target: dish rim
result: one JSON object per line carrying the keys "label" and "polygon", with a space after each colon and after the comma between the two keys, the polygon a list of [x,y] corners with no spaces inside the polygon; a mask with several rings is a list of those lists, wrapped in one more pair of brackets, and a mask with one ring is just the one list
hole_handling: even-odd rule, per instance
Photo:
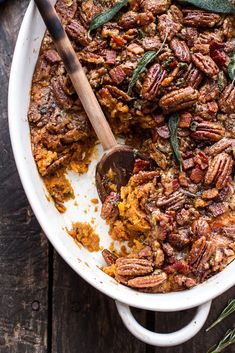
{"label": "dish rim", "polygon": [[[30,168],[27,164],[20,133],[23,128],[20,116],[15,105],[17,106],[17,91],[20,87],[19,78],[22,74],[23,67],[22,60],[22,50],[28,50],[26,43],[32,41],[32,34],[30,31],[35,15],[39,21],[39,15],[35,7],[33,0],[31,0],[23,20],[18,37],[13,57],[9,82],[8,103],[8,114],[10,135],[13,152],[20,178],[31,207],[45,234],[56,250],[69,265],[73,270],[94,287],[110,297],[128,305],[135,307],[149,310],[168,311],[174,311],[183,310],[195,307],[213,299],[227,290],[235,284],[235,277],[233,280],[233,269],[235,269],[235,261],[228,266],[221,272],[203,283],[198,285],[190,290],[160,294],[150,294],[141,292],[122,290],[123,285],[119,284],[108,286],[93,278],[89,277],[89,272],[78,264],[68,251],[54,235],[53,228],[46,218],[43,208],[44,201],[40,200],[32,185],[30,174]],[[133,293],[133,295],[126,295],[126,293]],[[23,119],[28,119],[24,115]]]}

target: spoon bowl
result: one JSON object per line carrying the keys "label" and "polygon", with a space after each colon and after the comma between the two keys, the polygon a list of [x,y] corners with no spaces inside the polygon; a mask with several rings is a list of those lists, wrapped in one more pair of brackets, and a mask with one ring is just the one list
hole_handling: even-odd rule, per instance
{"label": "spoon bowl", "polygon": [[133,173],[134,168],[136,164],[145,164],[148,168],[148,170],[152,170],[156,165],[154,161],[130,146],[118,144],[107,151],[105,151],[101,159],[98,163],[96,169],[96,185],[99,196],[103,203],[112,190],[112,186],[113,184],[117,192],[120,191],[120,188],[128,183],[129,180]]}

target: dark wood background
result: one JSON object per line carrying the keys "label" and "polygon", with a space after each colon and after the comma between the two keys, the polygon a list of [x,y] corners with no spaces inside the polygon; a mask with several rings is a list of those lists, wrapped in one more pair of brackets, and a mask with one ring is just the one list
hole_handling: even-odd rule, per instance
{"label": "dark wood background", "polygon": [[[0,6],[0,353],[107,353],[155,353],[206,353],[207,349],[221,338],[227,329],[235,327],[235,314],[207,334],[204,327],[199,334],[190,341],[180,346],[172,348],[157,348],[144,344],[133,337],[123,325],[117,313],[114,301],[95,290],[77,275],[68,266],[53,249],[42,232],[31,210],[21,185],[14,162],[10,144],[7,119],[7,99],[8,81],[12,55],[17,36],[22,19],[29,1],[25,0],[9,0],[4,4]],[[135,315],[141,323],[152,330],[156,329],[161,332],[168,332],[180,328],[192,318],[193,310],[176,313],[156,313],[139,310],[134,310]],[[228,299],[235,297],[235,287],[214,301],[211,312],[205,327],[215,319],[226,304]],[[226,353],[235,353],[235,345],[226,350]]]}

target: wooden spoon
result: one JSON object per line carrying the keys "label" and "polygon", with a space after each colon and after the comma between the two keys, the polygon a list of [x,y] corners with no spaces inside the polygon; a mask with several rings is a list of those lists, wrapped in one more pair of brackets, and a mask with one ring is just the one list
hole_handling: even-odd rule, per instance
{"label": "wooden spoon", "polygon": [[126,185],[133,172],[134,164],[137,159],[144,160],[148,160],[150,164],[150,169],[153,165],[153,161],[129,146],[118,144],[112,132],[104,114],[92,89],[80,63],[68,37],[50,0],[34,0],[52,38],[59,54],[69,75],[74,87],[100,142],[103,147],[105,152],[98,164],[96,170],[96,185],[99,196],[102,202],[104,201],[111,191],[110,186],[110,182],[108,182],[108,174],[112,176],[111,183],[117,186],[117,191],[119,191],[121,186]]}

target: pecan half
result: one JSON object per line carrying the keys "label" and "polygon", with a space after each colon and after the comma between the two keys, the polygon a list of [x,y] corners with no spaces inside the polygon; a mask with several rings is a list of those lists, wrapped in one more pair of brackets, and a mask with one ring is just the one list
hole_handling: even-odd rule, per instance
{"label": "pecan half", "polygon": [[218,105],[215,100],[207,103],[198,103],[196,104],[196,108],[195,113],[202,118],[206,120],[212,120],[216,117],[218,110]]}
{"label": "pecan half", "polygon": [[231,84],[225,88],[220,98],[219,103],[220,108],[222,111],[223,112],[227,114],[233,114],[235,111],[235,88],[233,84]]}
{"label": "pecan half", "polygon": [[194,27],[186,27],[185,30],[185,39],[187,44],[190,48],[193,47],[197,40],[198,36],[198,32],[196,28]]}
{"label": "pecan half", "polygon": [[209,212],[211,213],[213,217],[217,217],[223,214],[228,211],[228,204],[227,204],[223,202],[215,203],[215,202],[211,204],[208,208]]}
{"label": "pecan half", "polygon": [[157,206],[160,207],[167,207],[168,210],[175,210],[179,209],[183,206],[186,201],[185,195],[179,191],[176,192],[168,196],[166,196],[159,198],[158,199],[156,203]]}
{"label": "pecan half", "polygon": [[142,45],[145,50],[156,50],[160,48],[161,46],[161,41],[160,39],[157,35],[153,37],[144,37],[142,41]]}
{"label": "pecan half", "polygon": [[104,249],[102,252],[102,255],[107,265],[110,266],[115,263],[117,259],[116,255],[115,255],[110,251],[108,249]]}
{"label": "pecan half", "polygon": [[208,222],[202,218],[198,218],[200,219],[194,221],[191,228],[194,235],[194,237],[199,238],[203,236],[206,236],[204,237],[209,238],[211,231],[211,230],[210,226]]}
{"label": "pecan half", "polygon": [[233,162],[232,158],[226,153],[221,153],[215,157],[211,160],[209,161],[209,165],[208,170],[205,177],[205,184],[208,185],[212,184],[214,182],[216,186],[216,188],[220,190],[221,189],[227,184],[228,180],[229,177],[232,172]]}
{"label": "pecan half", "polygon": [[166,71],[162,69],[160,65],[158,64],[154,64],[148,71],[146,75],[146,77],[144,81],[142,91],[141,93],[144,99],[150,100],[154,99],[156,96],[161,83],[165,77],[166,75]]}
{"label": "pecan half", "polygon": [[66,27],[66,32],[68,33],[69,37],[73,39],[75,42],[80,44],[83,46],[87,46],[89,43],[87,30],[80,24],[75,20],[72,20]]}
{"label": "pecan half", "polygon": [[133,258],[127,257],[123,257],[116,260],[116,272],[118,275],[125,276],[140,276],[145,275],[152,272],[153,270],[152,262],[146,259]]}
{"label": "pecan half", "polygon": [[162,284],[163,283],[167,280],[167,274],[162,271],[159,270],[157,271],[151,275],[142,277],[137,277],[128,281],[128,286],[135,288],[150,288],[155,287]]}
{"label": "pecan half", "polygon": [[189,254],[189,257],[188,264],[195,269],[198,270],[202,269],[207,262],[210,258],[215,248],[213,242],[211,241],[207,241],[205,236],[202,236],[202,237],[195,241]]}
{"label": "pecan half", "polygon": [[179,7],[175,6],[177,5],[172,5],[170,8],[170,13],[174,21],[182,24],[183,22],[183,14]]}
{"label": "pecan half", "polygon": [[185,82],[187,85],[188,86],[195,88],[197,88],[200,84],[202,80],[204,75],[203,75],[201,71],[191,64],[190,64],[186,73],[184,77]]}
{"label": "pecan half", "polygon": [[109,74],[112,79],[113,82],[117,85],[118,85],[123,82],[126,77],[126,75],[121,65],[119,65],[115,67],[109,71]]}
{"label": "pecan half", "polygon": [[205,85],[202,86],[199,92],[200,92],[199,101],[203,103],[206,103],[214,100],[218,98],[219,96],[220,91],[219,90],[219,86],[217,82],[212,80],[205,82]]}
{"label": "pecan half", "polygon": [[174,21],[172,17],[172,16],[164,14],[165,15],[161,15],[158,19],[158,30],[160,34],[161,39],[164,40],[166,37],[168,41],[171,41],[173,38],[181,28],[183,26],[179,23]]}
{"label": "pecan half", "polygon": [[191,87],[187,87],[177,90],[173,91],[165,95],[161,98],[159,102],[159,106],[162,108],[165,113],[176,112],[193,106],[195,103],[198,97],[198,91],[194,89]]}
{"label": "pecan half", "polygon": [[208,76],[211,77],[213,77],[219,73],[219,69],[215,62],[213,60],[209,55],[204,55],[200,53],[194,53],[196,54],[192,54],[192,60],[196,67],[198,68]]}
{"label": "pecan half", "polygon": [[152,22],[154,19],[154,17],[152,13],[151,12],[139,13],[133,11],[129,11],[129,12],[123,14],[117,23],[125,29],[129,29],[134,28],[137,26],[145,26]]}
{"label": "pecan half", "polygon": [[203,11],[201,10],[183,9],[182,11],[184,15],[184,24],[188,26],[197,27],[213,27],[219,22],[221,18],[220,15]]}
{"label": "pecan half", "polygon": [[150,11],[154,15],[158,15],[163,13],[167,11],[170,6],[171,2],[171,0],[157,0],[159,1],[153,0],[143,0],[141,6],[144,10],[145,11]]}
{"label": "pecan half", "polygon": [[58,105],[62,108],[66,109],[70,109],[72,106],[74,102],[73,102],[72,98],[67,95],[65,89],[65,85],[64,81],[62,77],[56,77],[58,78],[53,78],[51,82],[52,88],[52,92],[55,99]]}
{"label": "pecan half", "polygon": [[52,49],[50,49],[46,51],[44,55],[45,59],[50,63],[53,64],[57,63],[61,61],[61,59],[59,55],[56,50]]}
{"label": "pecan half", "polygon": [[225,134],[225,130],[220,124],[211,122],[209,121],[203,121],[199,123],[198,122],[195,132],[191,134],[191,137],[196,139],[197,140],[216,141],[218,141],[223,138]]}
{"label": "pecan half", "polygon": [[173,38],[170,43],[170,47],[173,51],[175,55],[181,62],[185,62],[188,63],[191,61],[191,57],[189,49],[187,45],[184,41],[180,41],[179,39],[175,38]]}
{"label": "pecan half", "polygon": [[108,219],[114,221],[117,217],[119,213],[118,208],[118,203],[120,200],[120,195],[114,192],[111,192],[107,197],[102,205],[101,216],[104,219]]}
{"label": "pecan half", "polygon": [[219,141],[206,149],[208,150],[206,151],[209,156],[214,156],[224,151],[224,150],[231,149],[232,146],[235,147],[235,141],[234,139],[224,138]]}

